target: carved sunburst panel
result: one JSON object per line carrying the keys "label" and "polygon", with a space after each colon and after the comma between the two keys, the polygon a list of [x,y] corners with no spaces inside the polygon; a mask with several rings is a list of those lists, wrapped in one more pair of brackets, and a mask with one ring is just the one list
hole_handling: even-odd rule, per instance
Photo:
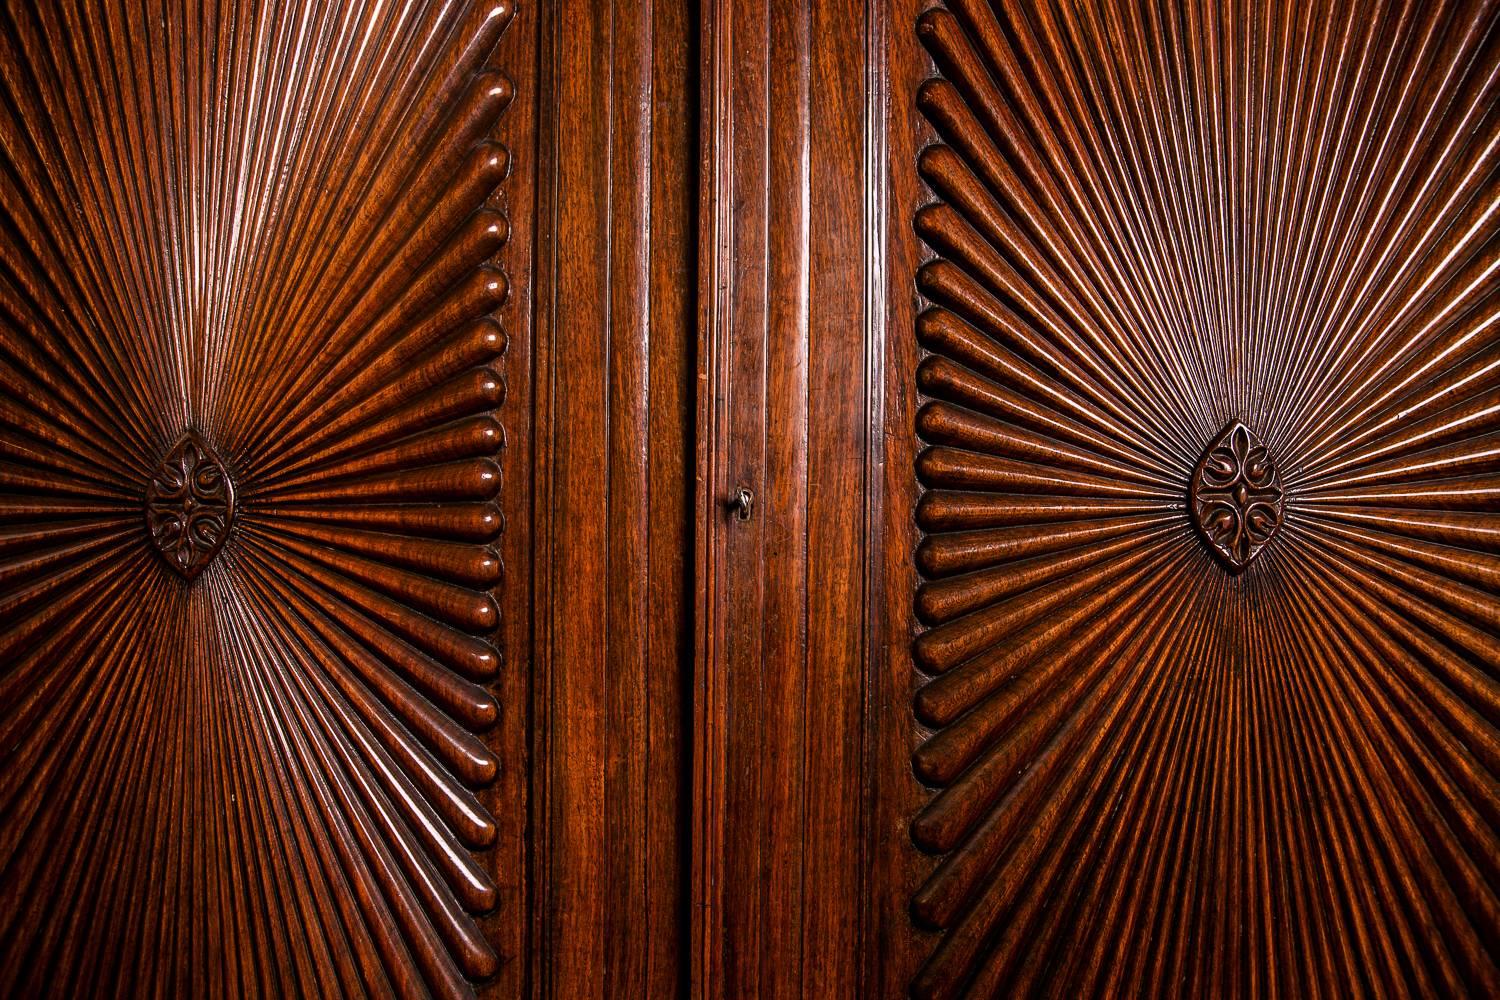
{"label": "carved sunburst panel", "polygon": [[938,72],[916,96],[935,137],[917,164],[933,198],[913,220],[932,257],[919,270],[920,524],[915,773],[930,791],[909,829],[930,860],[910,912],[935,933],[914,996],[1500,996],[1500,236],[1500,37],[1495,4],[992,3],[952,0],[914,25]]}
{"label": "carved sunburst panel", "polygon": [[485,65],[512,13],[508,3],[390,4],[356,1],[334,4],[20,4],[0,16],[0,505],[0,993],[24,995],[467,995],[502,963],[476,921],[497,902],[488,856],[497,823],[476,797],[500,766],[483,733],[495,720],[497,554],[502,332],[496,318],[507,284],[490,260],[507,236],[505,218],[488,205],[509,164],[493,132],[511,96],[507,79]]}

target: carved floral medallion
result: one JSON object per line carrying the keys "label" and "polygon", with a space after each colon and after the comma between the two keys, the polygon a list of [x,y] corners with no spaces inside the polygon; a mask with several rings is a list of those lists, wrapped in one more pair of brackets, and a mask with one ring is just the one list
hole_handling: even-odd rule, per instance
{"label": "carved floral medallion", "polygon": [[1232,421],[1211,444],[1196,467],[1191,486],[1191,507],[1195,525],[1226,569],[1233,574],[1241,573],[1274,537],[1282,524],[1284,495],[1278,471],[1265,445],[1241,421]]}
{"label": "carved floral medallion", "polygon": [[192,431],[187,431],[162,460],[148,485],[146,496],[146,520],[151,539],[168,564],[185,578],[192,579],[212,561],[227,539],[234,513],[233,485],[223,463],[208,445]]}

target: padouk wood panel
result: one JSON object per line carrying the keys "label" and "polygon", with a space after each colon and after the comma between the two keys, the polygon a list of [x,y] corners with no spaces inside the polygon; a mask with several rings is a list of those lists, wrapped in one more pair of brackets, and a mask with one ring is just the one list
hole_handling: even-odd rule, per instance
{"label": "padouk wood panel", "polygon": [[[699,645],[696,702],[693,985],[700,996],[854,996],[870,957],[862,948],[863,719],[872,550],[865,508],[879,435],[870,404],[883,322],[869,299],[880,275],[871,251],[879,230],[867,199],[879,107],[867,101],[881,61],[868,58],[878,36],[878,7],[856,0],[771,4],[725,1],[705,5],[702,329],[700,420]],[[725,501],[743,486],[756,496],[749,519],[735,518]]]}
{"label": "padouk wood panel", "polygon": [[1500,38],[1494,4],[1066,4],[953,1],[923,13],[913,26],[937,71],[913,97],[935,137],[916,162],[933,200],[908,216],[933,257],[912,276],[925,301],[915,329],[925,356],[908,374],[922,391],[919,525],[915,712],[922,736],[911,765],[932,791],[911,820],[911,840],[934,856],[910,902],[914,920],[939,931],[911,984],[915,996],[1094,995],[1493,996],[1500,992],[1500,731],[1500,183]]}
{"label": "padouk wood panel", "polygon": [[691,662],[692,348],[694,142],[694,25],[678,3],[562,1],[543,9],[539,95],[541,190],[537,211],[536,523],[534,824],[536,941],[532,953],[534,994],[562,998],[674,996],[686,984],[687,712]]}
{"label": "padouk wood panel", "polygon": [[247,4],[168,5],[144,18],[122,6],[23,6],[0,17],[0,375],[0,994],[671,996],[685,990],[693,446],[697,25],[679,4]]}
{"label": "padouk wood panel", "polygon": [[515,686],[499,676],[500,464],[506,276],[492,264],[509,231],[495,194],[511,158],[492,136],[514,94],[510,80],[487,64],[513,13],[509,5],[173,4],[149,14],[130,4],[10,5],[0,21],[0,645],[0,987],[18,995],[466,995],[484,979],[515,992],[525,921],[481,918],[516,897],[525,801],[498,808],[500,755],[520,759],[521,715],[494,695]]}

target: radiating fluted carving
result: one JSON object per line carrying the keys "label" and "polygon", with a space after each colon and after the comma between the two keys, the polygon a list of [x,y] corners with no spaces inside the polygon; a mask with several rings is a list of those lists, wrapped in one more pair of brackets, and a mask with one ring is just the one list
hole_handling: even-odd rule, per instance
{"label": "radiating fluted carving", "polygon": [[486,852],[498,831],[476,794],[500,767],[481,734],[496,720],[498,537],[503,333],[495,317],[508,287],[492,260],[508,229],[489,199],[507,173],[508,153],[493,137],[512,88],[487,62],[511,14],[509,3],[383,4],[331,4],[21,4],[0,25],[0,381],[0,589],[0,993],[20,995],[466,995],[501,963],[475,919],[498,902]]}
{"label": "radiating fluted carving", "polygon": [[932,862],[910,908],[916,922],[939,932],[912,989],[915,996],[1490,996],[1500,994],[1500,273],[1500,51],[1496,4],[1249,5],[950,1],[923,14],[915,27],[937,70],[916,98],[936,137],[917,164],[933,198],[913,219],[932,256],[919,270],[920,524],[916,711],[921,737],[913,768],[932,793],[909,829]]}

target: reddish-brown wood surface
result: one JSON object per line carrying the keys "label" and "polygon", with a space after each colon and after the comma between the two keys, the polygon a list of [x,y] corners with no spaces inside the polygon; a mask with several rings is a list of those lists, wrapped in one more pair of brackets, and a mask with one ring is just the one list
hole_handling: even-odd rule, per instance
{"label": "reddish-brown wood surface", "polygon": [[673,995],[685,986],[691,555],[696,25],[677,5],[253,4],[166,5],[143,19],[117,7],[18,5],[0,20],[3,72],[0,497],[0,994]]}
{"label": "reddish-brown wood surface", "polygon": [[511,230],[497,191],[511,167],[500,124],[515,90],[491,58],[514,12],[504,3],[410,7],[352,4],[173,6],[148,16],[122,5],[12,5],[0,25],[4,69],[0,118],[0,361],[6,390],[0,448],[0,844],[0,986],[14,995],[469,995],[477,982],[519,987],[524,923],[486,920],[502,902],[514,908],[526,806],[500,798],[523,733],[495,695],[526,690],[501,675],[501,421],[508,279],[494,263]]}
{"label": "reddish-brown wood surface", "polygon": [[[697,893],[709,916],[695,938],[695,984],[702,996],[757,992],[814,995],[1488,995],[1496,979],[1497,887],[1495,469],[1497,22],[1495,5],[1218,5],[956,3],[873,5],[838,32],[802,34],[818,5],[713,6],[705,19],[704,371],[700,559]],[[854,101],[871,117],[858,135],[810,126],[814,115]],[[843,820],[845,753],[862,763],[856,816]],[[742,484],[756,492],[751,519],[738,521],[724,505]],[[825,801],[817,826],[799,785]],[[826,481],[842,499],[814,516]],[[821,737],[847,722],[858,705],[836,752]],[[812,473],[821,454],[849,477]],[[809,922],[829,920],[837,932],[810,939]],[[839,358],[836,380],[812,374]]]}
{"label": "reddish-brown wood surface", "polygon": [[1500,992],[1500,699],[1500,281],[1500,3],[1423,3],[854,0],[250,5],[9,4],[0,15],[0,995],[960,996],[1487,996]]}
{"label": "reddish-brown wood surface", "polygon": [[912,97],[931,132],[915,162],[931,203],[902,206],[931,256],[911,277],[924,300],[914,326],[924,357],[903,372],[921,394],[916,613],[913,770],[927,789],[908,829],[925,860],[911,901],[914,996],[1117,995],[1490,996],[1500,990],[1500,686],[1500,412],[1496,406],[1500,272],[1500,37],[1495,4],[1041,4],[955,0],[922,12],[913,27],[935,70]]}
{"label": "reddish-brown wood surface", "polygon": [[565,2],[549,6],[543,15],[541,125],[543,189],[537,208],[536,547],[536,794],[532,847],[536,854],[537,939],[532,957],[536,994],[555,997],[673,996],[686,984],[687,686],[690,676],[692,343],[694,146],[692,24],[676,4]]}
{"label": "reddish-brown wood surface", "polygon": [[[704,156],[701,299],[703,395],[700,399],[699,645],[695,743],[694,984],[697,996],[851,996],[861,975],[862,779],[868,564],[867,485],[875,440],[869,395],[876,315],[871,309],[870,117],[872,9],[858,0],[824,3],[712,3],[704,6]],[[741,487],[755,494],[750,518],[735,518],[726,502]]]}

